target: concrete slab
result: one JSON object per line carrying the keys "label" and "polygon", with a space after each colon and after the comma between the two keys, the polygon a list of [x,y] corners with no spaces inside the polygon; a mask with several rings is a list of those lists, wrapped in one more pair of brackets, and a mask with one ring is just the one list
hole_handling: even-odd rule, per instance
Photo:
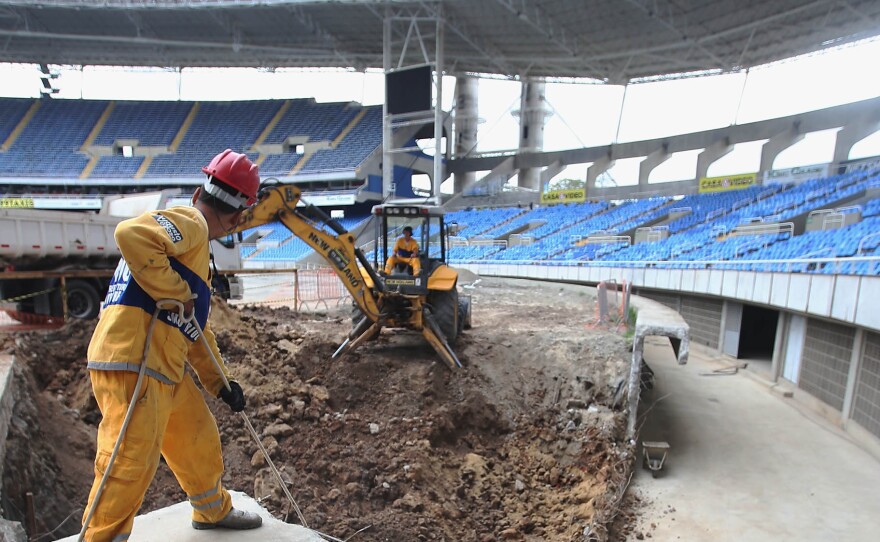
{"label": "concrete slab", "polygon": [[631,303],[637,310],[637,315],[633,338],[633,350],[631,367],[628,385],[629,404],[628,409],[627,439],[632,439],[636,433],[636,426],[640,388],[640,379],[645,339],[649,337],[668,337],[675,351],[679,365],[686,365],[689,355],[689,326],[682,316],[676,311],[664,305],[649,299],[637,296],[632,296]]}
{"label": "concrete slab", "polygon": [[658,302],[639,296],[632,296],[631,303],[637,310],[637,318],[634,335],[635,341],[650,336],[660,336],[674,338],[680,340],[680,345],[677,349],[678,363],[683,364],[687,363],[689,352],[689,326],[682,316],[676,311]]}
{"label": "concrete slab", "polygon": [[[258,513],[264,518],[263,526],[257,529],[245,531],[237,531],[221,529],[198,531],[191,527],[191,507],[187,501],[137,517],[129,542],[206,542],[213,541],[258,542],[324,542],[322,538],[315,532],[297,525],[287,524],[273,517],[252,498],[240,492],[231,492],[234,507]],[[77,536],[62,539],[62,542],[76,542]]]}
{"label": "concrete slab", "polygon": [[770,542],[795,540],[804,542],[838,540],[850,542],[877,541],[877,520],[880,516],[880,499],[876,498],[880,481],[880,462],[840,429],[809,413],[799,402],[781,396],[743,371],[730,376],[703,376],[729,365],[724,359],[695,348],[688,365],[679,366],[666,339],[647,339],[644,358],[655,373],[655,389],[642,395],[641,413],[648,413],[640,436],[643,440],[668,442],[671,448],[666,466],[656,480],[638,463],[631,490],[648,502],[636,529],[643,538],[655,541]]}

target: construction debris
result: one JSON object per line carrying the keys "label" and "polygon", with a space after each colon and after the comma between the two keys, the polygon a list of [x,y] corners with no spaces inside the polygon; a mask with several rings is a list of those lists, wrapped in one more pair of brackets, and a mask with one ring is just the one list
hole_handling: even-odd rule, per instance
{"label": "construction debris", "polygon": [[[608,540],[608,526],[615,518],[633,463],[633,450],[624,443],[625,416],[612,407],[615,386],[627,374],[629,357],[622,336],[608,331],[585,330],[584,323],[594,313],[593,299],[586,288],[484,279],[473,290],[476,327],[463,335],[458,350],[466,368],[453,373],[444,367],[419,335],[388,331],[341,362],[330,362],[330,356],[351,328],[344,312],[298,314],[286,308],[215,306],[211,322],[228,365],[248,395],[248,410],[264,444],[312,528],[343,539],[368,526],[355,540]],[[18,382],[31,396],[16,409],[19,431],[11,433],[9,458],[19,462],[4,475],[4,496],[14,502],[29,487],[38,499],[38,529],[51,530],[83,504],[91,481],[95,429],[100,416],[91,397],[84,356],[91,329],[89,324],[74,324],[59,331],[27,334],[4,344],[22,362]],[[228,488],[249,493],[277,517],[293,519],[282,492],[235,415],[212,398],[222,437],[227,470],[223,482]],[[148,493],[142,513],[178,503],[186,498],[163,463]],[[57,532],[64,536],[77,531],[78,516]],[[36,474],[41,468],[54,474],[43,482]],[[5,510],[7,518],[20,520],[13,511]]]}

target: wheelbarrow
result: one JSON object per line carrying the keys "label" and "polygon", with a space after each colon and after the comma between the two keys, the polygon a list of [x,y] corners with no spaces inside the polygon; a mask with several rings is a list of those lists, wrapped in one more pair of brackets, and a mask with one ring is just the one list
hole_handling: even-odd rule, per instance
{"label": "wheelbarrow", "polygon": [[642,441],[643,459],[643,468],[650,470],[652,473],[652,477],[656,478],[661,470],[668,455],[670,446],[667,442],[651,441]]}

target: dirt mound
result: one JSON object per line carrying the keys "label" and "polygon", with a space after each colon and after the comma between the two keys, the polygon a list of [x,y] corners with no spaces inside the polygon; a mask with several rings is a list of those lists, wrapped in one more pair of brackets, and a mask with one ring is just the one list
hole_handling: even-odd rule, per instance
{"label": "dirt mound", "polygon": [[[247,394],[249,415],[311,527],[343,539],[368,526],[356,540],[448,540],[465,541],[514,540],[567,540],[604,539],[604,524],[612,519],[628,464],[629,452],[622,444],[623,416],[612,408],[613,391],[626,372],[626,353],[621,336],[583,328],[592,309],[590,297],[545,286],[483,280],[467,292],[474,296],[474,326],[455,347],[466,368],[455,372],[448,371],[420,336],[386,330],[379,339],[337,362],[329,358],[350,329],[350,319],[343,312],[298,314],[286,308],[232,307],[217,303],[210,319],[227,364]],[[28,334],[14,347],[33,377],[31,394],[38,400],[22,434],[30,434],[36,458],[61,466],[70,454],[54,445],[75,430],[85,436],[74,453],[82,464],[57,467],[63,495],[56,496],[58,513],[41,519],[50,528],[83,502],[91,482],[95,424],[98,420],[84,367],[90,326],[85,325],[50,334]],[[221,431],[226,467],[224,485],[252,494],[280,518],[288,515],[286,499],[239,421],[220,400],[208,399]],[[185,499],[164,463],[148,493],[142,512]],[[54,416],[65,424],[48,423],[47,416]]]}

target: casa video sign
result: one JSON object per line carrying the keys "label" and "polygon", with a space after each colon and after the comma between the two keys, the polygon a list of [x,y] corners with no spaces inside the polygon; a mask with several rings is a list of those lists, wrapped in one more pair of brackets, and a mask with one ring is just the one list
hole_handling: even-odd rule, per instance
{"label": "casa video sign", "polygon": [[704,177],[699,179],[699,193],[710,193],[721,192],[745,189],[756,184],[757,173],[751,173],[745,174],[715,177]]}
{"label": "casa video sign", "polygon": [[541,204],[547,204],[576,203],[581,203],[586,201],[586,193],[584,189],[571,189],[567,190],[555,190],[541,193]]}

